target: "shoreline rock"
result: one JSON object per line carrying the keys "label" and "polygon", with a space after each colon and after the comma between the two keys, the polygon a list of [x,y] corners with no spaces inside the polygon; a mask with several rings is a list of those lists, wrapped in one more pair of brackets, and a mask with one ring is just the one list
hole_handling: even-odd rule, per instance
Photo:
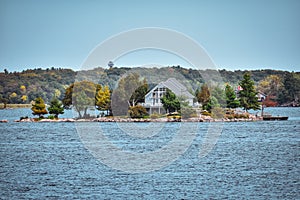
{"label": "shoreline rock", "polygon": [[[168,117],[163,118],[151,119],[152,118],[142,119],[125,118],[117,117],[103,117],[99,118],[81,119],[66,118],[56,119],[45,119],[37,120],[33,118],[28,118],[20,120],[16,120],[13,122],[45,122],[43,123],[52,122],[83,122],[118,122],[122,123],[122,122],[126,123],[131,122],[142,122],[140,123],[151,122],[247,122],[260,121],[263,119],[262,118],[254,116],[249,116],[249,118],[236,118],[230,119],[226,118],[218,119],[214,119],[208,116],[203,116],[198,118],[196,117],[194,118],[180,119],[166,118]],[[1,120],[0,122],[6,123],[9,121],[5,120]]]}

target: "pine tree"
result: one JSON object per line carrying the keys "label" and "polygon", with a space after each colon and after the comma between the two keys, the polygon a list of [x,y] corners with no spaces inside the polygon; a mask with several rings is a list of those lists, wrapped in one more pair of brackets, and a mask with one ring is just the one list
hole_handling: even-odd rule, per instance
{"label": "pine tree", "polygon": [[50,108],[49,106],[48,110],[50,114],[54,114],[55,118],[59,118],[58,117],[59,114],[63,114],[64,113],[64,109],[62,104],[57,98],[53,98],[50,103]]}
{"label": "pine tree", "polygon": [[39,117],[39,119],[42,115],[47,114],[48,114],[47,109],[46,111],[46,106],[43,99],[40,97],[39,97],[35,99],[32,105],[31,111],[32,109],[33,113],[31,114],[36,115],[40,116]]}
{"label": "pine tree", "polygon": [[227,106],[225,107],[230,108],[235,108],[239,107],[240,103],[238,99],[236,98],[236,94],[232,87],[228,84],[227,84],[225,88],[226,102]]}
{"label": "pine tree", "polygon": [[258,93],[255,89],[254,85],[254,81],[252,80],[251,79],[250,73],[245,73],[243,77],[243,80],[239,82],[239,83],[242,88],[243,89],[239,91],[239,95],[240,105],[247,111],[250,109],[256,110],[260,109],[260,104],[258,101],[257,95]]}

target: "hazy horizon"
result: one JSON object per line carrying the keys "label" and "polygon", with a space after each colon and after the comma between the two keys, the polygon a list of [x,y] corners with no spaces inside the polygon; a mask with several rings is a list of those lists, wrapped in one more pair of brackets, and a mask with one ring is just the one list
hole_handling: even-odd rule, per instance
{"label": "hazy horizon", "polygon": [[[76,69],[68,67],[57,67],[53,66],[51,67],[37,67],[27,68],[23,68],[19,70],[10,70],[9,68],[4,68],[2,72],[1,70],[0,73],[4,73],[4,71],[6,69],[10,73],[16,72],[20,72],[21,74],[22,71],[40,69],[44,70],[51,69],[53,67],[56,69],[70,69],[76,72],[81,71],[88,70],[94,70],[98,68],[106,69],[110,69],[109,68],[108,66],[102,67],[100,66],[92,68],[86,69],[84,67],[80,69]],[[241,69],[234,69],[218,68],[214,69],[216,70],[220,70],[233,71],[231,72],[238,71],[251,71],[262,70],[260,71],[266,70],[285,71],[291,72],[300,73],[300,70],[286,70],[267,68],[259,68]],[[115,66],[112,68],[160,68],[173,67],[177,67],[178,65],[159,65],[161,66],[153,65],[144,65],[140,66]],[[201,69],[188,67],[180,65],[179,66],[182,68],[188,69],[203,70],[214,70],[212,69]]]}

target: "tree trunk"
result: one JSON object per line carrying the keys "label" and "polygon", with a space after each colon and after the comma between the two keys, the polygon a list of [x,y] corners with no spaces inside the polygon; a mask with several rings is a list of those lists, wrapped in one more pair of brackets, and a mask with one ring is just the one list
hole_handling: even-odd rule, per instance
{"label": "tree trunk", "polygon": [[81,113],[78,109],[77,111],[79,115],[79,118],[82,118],[82,114]]}
{"label": "tree trunk", "polygon": [[87,115],[87,109],[89,108],[85,108],[84,111],[84,119]]}

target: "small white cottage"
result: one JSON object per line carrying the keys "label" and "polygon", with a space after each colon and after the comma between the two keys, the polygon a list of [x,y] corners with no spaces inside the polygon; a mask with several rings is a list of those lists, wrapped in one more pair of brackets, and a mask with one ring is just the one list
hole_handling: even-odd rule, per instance
{"label": "small white cottage", "polygon": [[193,100],[194,96],[190,93],[188,92],[186,87],[179,82],[174,78],[170,78],[166,81],[160,83],[156,86],[149,92],[145,95],[145,102],[143,105],[151,115],[153,113],[155,112],[160,114],[165,113],[165,111],[161,102],[161,99],[166,92],[167,88],[171,90],[177,97],[181,96],[185,98],[189,105],[192,106],[193,104]]}

